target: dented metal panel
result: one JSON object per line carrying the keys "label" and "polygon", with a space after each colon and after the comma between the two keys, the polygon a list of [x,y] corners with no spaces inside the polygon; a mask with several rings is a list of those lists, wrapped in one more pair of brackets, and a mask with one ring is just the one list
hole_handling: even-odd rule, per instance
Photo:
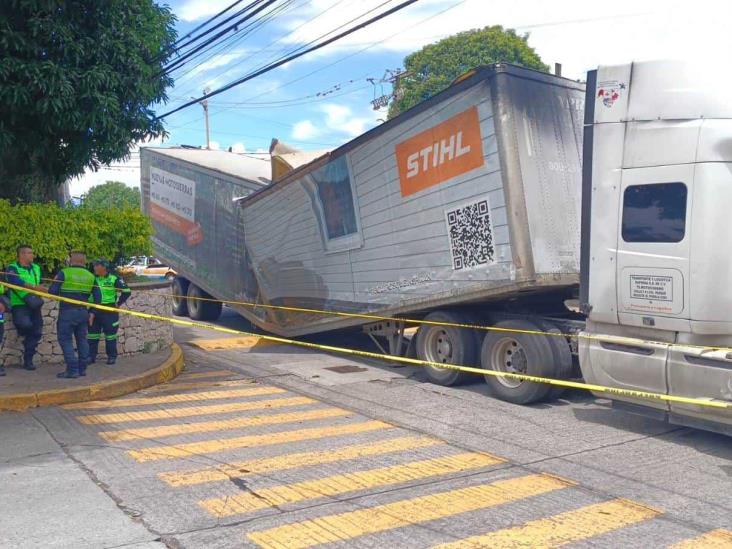
{"label": "dented metal panel", "polygon": [[[439,307],[507,298],[519,291],[537,291],[570,287],[578,282],[579,252],[580,153],[582,138],[581,106],[584,99],[583,85],[546,74],[502,65],[483,69],[428,101],[239,201],[235,208],[237,257],[229,276],[240,277],[244,271],[253,279],[246,284],[226,282],[226,293],[213,286],[202,286],[216,297],[226,298],[231,293],[268,304],[344,312],[367,312],[385,315],[414,313]],[[291,336],[365,323],[363,319],[241,307],[240,311],[265,329]],[[189,276],[217,284],[225,282],[196,266]]]}

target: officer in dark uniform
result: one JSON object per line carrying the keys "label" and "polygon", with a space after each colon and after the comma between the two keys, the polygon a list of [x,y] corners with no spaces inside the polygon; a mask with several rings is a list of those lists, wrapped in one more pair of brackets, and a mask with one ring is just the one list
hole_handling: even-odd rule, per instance
{"label": "officer in dark uniform", "polygon": [[[27,370],[35,370],[33,359],[38,345],[42,337],[43,323],[42,310],[43,300],[39,296],[20,290],[10,289],[10,295],[12,318],[19,334],[24,337],[23,367]],[[32,247],[28,245],[21,245],[16,248],[17,260],[7,267],[7,283],[37,291],[46,291],[40,284],[41,278],[41,270],[39,265],[34,262],[34,253]]]}
{"label": "officer in dark uniform", "polygon": [[[75,378],[86,375],[86,369],[89,358],[89,348],[87,340],[87,333],[89,321],[88,302],[97,304],[101,302],[101,293],[95,283],[94,275],[86,269],[86,255],[82,252],[71,252],[69,259],[69,266],[61,270],[55,278],[49,289],[49,293],[83,302],[84,304],[69,303],[62,300],[59,306],[59,314],[57,324],[58,341],[62,349],[67,370],[58,374],[58,378]],[[76,342],[76,352],[73,343],[74,338]]]}
{"label": "officer in dark uniform", "polygon": [[[4,331],[5,315],[10,309],[10,302],[6,296],[6,291],[4,286],[0,282],[0,349],[2,349],[2,345],[4,337]],[[2,365],[0,365],[0,377],[6,375],[6,371]]]}
{"label": "officer in dark uniform", "polygon": [[[117,357],[117,344],[119,324],[119,313],[101,310],[97,310],[92,312],[88,337],[90,353],[90,363],[95,363],[102,332],[105,336],[105,346],[108,366],[115,364]],[[97,259],[93,264],[95,279],[95,285],[99,288],[101,295],[101,304],[106,306],[120,308],[131,295],[131,291],[122,278],[112,273],[110,263],[102,259]],[[117,292],[121,293],[117,299]]]}

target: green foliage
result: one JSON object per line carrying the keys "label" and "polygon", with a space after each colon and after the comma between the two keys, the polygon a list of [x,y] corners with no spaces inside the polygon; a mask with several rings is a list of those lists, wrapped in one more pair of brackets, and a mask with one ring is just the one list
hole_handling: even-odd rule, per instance
{"label": "green foliage", "polygon": [[528,35],[518,36],[513,29],[504,29],[500,26],[491,26],[478,30],[473,30],[459,33],[424,47],[406,57],[404,63],[408,75],[400,79],[396,92],[397,100],[390,105],[389,118],[396,116],[448,87],[456,78],[477,66],[501,62],[510,63],[547,72],[550,68],[542,62],[538,54],[527,43]]}
{"label": "green foliage", "polygon": [[116,181],[107,181],[106,183],[92,187],[84,197],[82,206],[95,209],[125,208],[140,209],[140,189],[129,187],[124,183]]}
{"label": "green foliage", "polygon": [[17,244],[30,244],[34,249],[38,261],[46,275],[55,272],[63,265],[70,250],[81,250],[86,252],[90,260],[99,257],[115,260],[125,256],[151,254],[150,237],[153,231],[150,221],[138,208],[109,209],[103,212],[90,208],[63,208],[53,203],[39,203],[11,205],[9,201],[0,198],[0,265],[6,265],[15,260]]}
{"label": "green foliage", "polygon": [[163,122],[154,119],[153,105],[167,100],[165,91],[173,80],[160,72],[171,52],[170,45],[175,41],[174,18],[169,8],[157,5],[153,0],[1,0],[0,5],[0,197],[27,202],[54,199],[59,184],[89,168],[125,159],[133,143],[164,135]]}

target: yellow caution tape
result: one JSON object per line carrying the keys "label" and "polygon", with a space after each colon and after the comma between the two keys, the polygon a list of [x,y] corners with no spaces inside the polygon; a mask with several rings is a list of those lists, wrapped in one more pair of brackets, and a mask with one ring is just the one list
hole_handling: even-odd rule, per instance
{"label": "yellow caution tape", "polygon": [[[709,352],[717,351],[732,352],[732,347],[700,345],[696,344],[667,342],[624,336],[607,335],[597,336],[579,332],[569,333],[558,331],[549,332],[541,330],[505,328],[467,323],[459,323],[385,316],[368,313],[355,313],[276,305],[201,297],[190,297],[185,295],[167,294],[158,294],[164,297],[201,301],[218,302],[226,304],[291,312],[327,315],[378,321],[404,322],[405,324],[426,325],[471,329],[493,332],[508,333],[589,340],[602,341],[608,343],[615,343],[623,345],[652,345],[672,348],[699,349]],[[10,283],[5,283],[5,287],[13,287]],[[52,279],[40,279],[48,281]]]}
{"label": "yellow caution tape", "polygon": [[[294,340],[270,335],[262,335],[189,320],[185,320],[102,305],[94,304],[95,309],[124,314],[190,327],[196,327],[229,334],[257,337],[266,341],[337,353],[419,366],[429,366],[483,375],[547,384],[554,386],[586,390],[633,398],[689,404],[710,408],[732,410],[732,402],[726,402],[704,398],[679,396],[645,391],[618,388],[593,384],[506,372],[502,372],[460,365],[440,363],[411,358]],[[89,303],[61,296],[57,296],[7,283],[3,283],[9,288],[24,291],[57,301],[89,307]]]}

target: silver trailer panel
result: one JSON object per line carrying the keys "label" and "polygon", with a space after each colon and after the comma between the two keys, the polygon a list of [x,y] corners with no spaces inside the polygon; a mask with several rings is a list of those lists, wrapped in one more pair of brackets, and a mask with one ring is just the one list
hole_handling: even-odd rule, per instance
{"label": "silver trailer panel", "polygon": [[[519,291],[569,286],[578,283],[579,257],[580,160],[582,137],[583,86],[571,81],[511,67],[482,68],[471,78],[295,173],[243,202],[245,237],[262,293],[270,303],[339,311],[393,315],[510,296]],[[398,158],[400,145],[426,133],[439,142],[441,127],[474,108],[477,113],[481,165],[406,195]],[[328,173],[342,172],[346,198],[352,202],[354,217],[347,236],[328,239],[329,209],[340,204],[320,194],[318,185],[328,185]],[[292,335],[356,324],[364,320],[293,313],[277,315],[277,330]]]}
{"label": "silver trailer panel", "polygon": [[[253,300],[268,304],[347,312],[376,313],[380,315],[417,314],[434,308],[509,298],[523,292],[569,288],[578,282],[579,256],[580,157],[582,134],[583,87],[575,82],[534,71],[501,65],[480,69],[442,93],[239,202],[235,213],[237,232],[227,237],[239,247],[236,263],[246,259],[228,275],[257,281],[243,285],[207,275],[197,267],[185,275],[218,298]],[[364,319],[240,307],[240,312],[264,328],[288,337],[366,323]],[[221,230],[204,230],[204,234],[221,234]]]}

